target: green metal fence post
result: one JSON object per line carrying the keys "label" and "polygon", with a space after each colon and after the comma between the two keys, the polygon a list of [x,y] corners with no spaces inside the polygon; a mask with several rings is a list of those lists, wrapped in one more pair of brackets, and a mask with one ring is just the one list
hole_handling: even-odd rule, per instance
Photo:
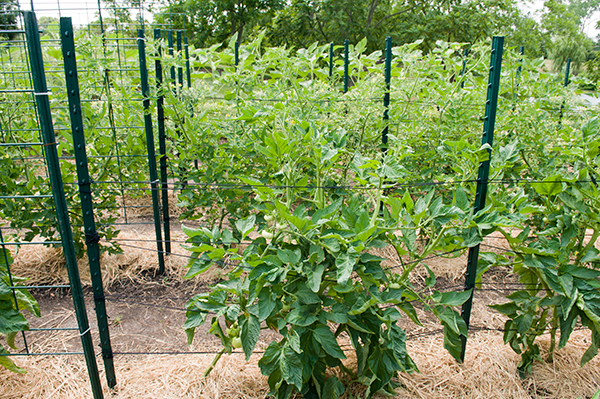
{"label": "green metal fence post", "polygon": [[519,78],[521,74],[522,70],[522,66],[524,51],[524,46],[520,46],[519,51],[519,55],[520,53],[521,57],[519,60],[519,65],[517,69],[517,78]]}
{"label": "green metal fence post", "polygon": [[189,46],[188,39],[187,35],[185,36],[184,37],[184,47],[186,63],[186,70],[187,88],[191,88],[192,84],[191,75],[190,61],[189,50]]}
{"label": "green metal fence post", "polygon": [[[190,64],[189,47],[188,38],[186,34],[184,37],[184,45],[186,64],[186,69],[187,85],[188,89],[192,87],[191,69]],[[194,118],[194,107],[193,102],[190,102],[190,117]],[[197,159],[194,159],[194,165],[195,169],[199,169],[199,164]]]}
{"label": "green metal fence post", "polygon": [[70,115],[72,133],[83,219],[89,265],[94,296],[94,301],[103,359],[108,386],[113,389],[116,385],[116,380],[105,301],[100,264],[99,237],[95,226],[94,211],[91,188],[91,179],[89,174],[83,123],[81,108],[80,94],[76,61],[75,47],[72,21],[70,17],[61,17],[60,22],[60,31]]}
{"label": "green metal fence post", "polygon": [[[567,59],[565,75],[563,86],[567,87],[569,83],[569,79],[571,63],[571,58]],[[562,123],[562,120],[564,112],[565,101],[563,100],[561,104],[559,116],[559,121],[558,123],[559,127]]]}
{"label": "green metal fence post", "polygon": [[564,83],[564,87],[567,87],[569,83],[569,79],[571,64],[571,58],[567,59],[566,69]]}
{"label": "green metal fence post", "polygon": [[464,88],[464,77],[466,70],[467,61],[467,57],[469,53],[469,49],[467,48],[465,48],[463,54],[463,61],[461,73],[460,75],[462,80],[461,81],[460,87],[463,88]]}
{"label": "green metal fence post", "polygon": [[333,75],[333,67],[334,59],[333,61],[334,53],[334,44],[332,43],[330,44],[329,53],[329,78],[331,79]]}
{"label": "green metal fence post", "polygon": [[[183,51],[182,42],[182,31],[177,31],[177,38],[176,36],[177,42],[177,50],[180,58],[181,56]],[[180,89],[180,91],[183,86],[183,67],[181,66],[177,69],[178,83]]]}
{"label": "green metal fence post", "polygon": [[152,196],[153,212],[159,264],[159,274],[165,273],[164,256],[162,241],[158,191],[158,181],[153,131],[151,112],[150,105],[148,78],[148,74],[146,62],[145,43],[144,31],[140,29],[137,36],[138,45],[141,85],[143,97],[144,117],[144,121],[146,136],[148,155],[149,172],[151,182]]}
{"label": "green metal fence post", "polygon": [[[168,48],[168,52],[170,56],[174,56],[174,41],[173,34],[172,30],[168,30],[167,34]],[[176,81],[176,76],[175,67],[171,66],[170,70],[170,74],[171,82],[173,85],[173,92],[176,92],[176,87],[175,89]]]}
{"label": "green metal fence post", "polygon": [[383,120],[384,124],[384,128],[382,134],[382,150],[384,154],[387,152],[388,141],[389,125],[389,109],[390,101],[391,79],[391,70],[392,48],[392,41],[391,37],[387,37],[386,40],[385,65],[384,73],[385,79],[385,90],[383,102],[384,108]]}
{"label": "green metal fence post", "polygon": [[[99,376],[89,324],[82,290],[66,200],[64,190],[51,113],[48,91],[45,74],[37,20],[34,12],[24,12],[24,20],[29,58],[36,101],[44,144],[44,151],[52,190],[64,255],[70,283],[74,307],[89,377],[94,398],[99,399],[103,398],[103,394]],[[73,112],[82,112],[74,108]]]}
{"label": "green metal fence post", "polygon": [[349,77],[349,41],[347,38],[344,42],[344,93],[348,93]]}
{"label": "green metal fence post", "polygon": [[[164,109],[163,80],[163,72],[161,59],[162,51],[161,46],[158,46],[158,56],[155,62],[156,84],[158,94],[156,102],[157,106],[157,113],[160,162],[160,171],[161,189],[162,205],[163,227],[165,239],[165,253],[171,253],[170,232],[170,219],[168,193],[168,175],[166,149],[166,135]],[[154,29],[154,39],[158,41],[161,37],[161,29]]]}
{"label": "green metal fence post", "polygon": [[[516,71],[515,82],[516,80],[514,93],[513,95],[513,99],[514,103],[513,104],[512,111],[515,112],[516,110],[516,105],[518,97],[518,90],[520,86],[520,77],[522,70],[522,66],[523,58],[521,57],[518,62],[518,66]],[[524,46],[520,46],[519,51],[519,53],[522,57],[524,54]]]}
{"label": "green metal fence post", "polygon": [[[482,144],[493,145],[493,138],[495,123],[500,80],[503,48],[504,37],[496,37],[493,38],[492,45],[487,96],[485,109],[484,126],[482,138]],[[479,244],[469,249],[465,282],[465,291],[472,290],[469,298],[462,307],[461,315],[467,326],[469,327],[477,273],[477,265],[480,245]],[[480,211],[485,208],[489,176],[490,160],[480,162],[477,184],[475,201],[473,213],[476,214]],[[461,360],[464,361],[466,349],[467,337],[461,334],[462,347],[461,348]],[[491,158],[491,151],[488,150],[489,154]]]}
{"label": "green metal fence post", "polygon": [[239,43],[240,42],[236,41],[234,47],[234,61],[236,70],[239,64]]}

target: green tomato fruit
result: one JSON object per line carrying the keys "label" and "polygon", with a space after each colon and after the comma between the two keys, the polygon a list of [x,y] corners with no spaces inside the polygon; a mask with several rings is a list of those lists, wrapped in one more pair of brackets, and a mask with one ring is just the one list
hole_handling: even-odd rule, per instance
{"label": "green tomato fruit", "polygon": [[273,233],[270,232],[266,230],[263,230],[261,233],[262,236],[267,239],[272,239],[273,237]]}
{"label": "green tomato fruit", "polygon": [[226,333],[229,337],[234,338],[239,336],[239,328],[232,326],[231,328],[227,328],[226,331]]}
{"label": "green tomato fruit", "polygon": [[242,343],[240,338],[238,337],[236,337],[232,339],[232,346],[237,349],[242,347]]}
{"label": "green tomato fruit", "polygon": [[392,289],[399,289],[400,287],[401,286],[397,283],[391,283],[390,285],[389,283],[389,288]]}
{"label": "green tomato fruit", "polygon": [[272,215],[269,214],[264,216],[265,221],[270,222],[274,220],[276,218]]}
{"label": "green tomato fruit", "polygon": [[289,312],[290,308],[291,308],[291,304],[289,303],[285,303],[282,308],[282,312]]}

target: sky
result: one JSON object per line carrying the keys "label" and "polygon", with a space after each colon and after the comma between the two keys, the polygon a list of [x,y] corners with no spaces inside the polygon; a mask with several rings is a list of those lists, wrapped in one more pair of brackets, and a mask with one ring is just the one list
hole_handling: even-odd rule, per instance
{"label": "sky", "polygon": [[[38,19],[43,16],[56,17],[71,17],[75,26],[87,25],[96,19],[96,14],[98,10],[98,0],[33,0],[33,9],[36,13]],[[22,10],[28,11],[32,10],[31,0],[18,0]],[[104,9],[107,7],[103,3],[103,17],[108,16],[108,12]],[[151,20],[151,14],[146,12],[145,17],[147,21]]]}

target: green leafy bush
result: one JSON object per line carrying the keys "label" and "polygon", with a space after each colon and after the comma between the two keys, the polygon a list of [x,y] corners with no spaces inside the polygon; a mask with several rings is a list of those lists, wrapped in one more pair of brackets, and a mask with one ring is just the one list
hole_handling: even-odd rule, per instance
{"label": "green leafy bush", "polygon": [[[40,317],[40,309],[38,303],[26,289],[19,288],[13,289],[11,287],[20,285],[18,283],[27,279],[17,277],[10,274],[9,269],[13,260],[11,254],[5,249],[0,248],[0,334],[5,336],[7,346],[16,350],[15,341],[17,333],[29,329],[29,324],[21,311],[27,310],[36,317]],[[14,372],[21,373],[27,372],[18,366],[7,356],[10,352],[0,343],[0,365]]]}

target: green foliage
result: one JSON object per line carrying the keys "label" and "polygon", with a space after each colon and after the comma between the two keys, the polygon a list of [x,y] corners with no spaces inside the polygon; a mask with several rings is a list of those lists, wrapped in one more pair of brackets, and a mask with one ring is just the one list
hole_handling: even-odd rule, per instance
{"label": "green foliage", "polygon": [[[191,150],[182,142],[180,163],[202,158],[198,171],[190,170],[190,181],[216,190],[182,190],[179,204],[188,210],[185,218],[208,214],[207,227],[185,230],[192,256],[188,278],[207,271],[212,264],[235,266],[221,283],[189,300],[185,328],[191,343],[196,327],[208,322],[225,347],[215,360],[239,345],[248,357],[255,347],[258,328],[269,328],[281,334],[281,340],[270,344],[259,364],[276,397],[289,397],[295,391],[315,398],[341,392],[350,380],[366,384],[369,394],[393,391],[392,377],[398,373],[416,370],[404,348],[406,335],[395,323],[403,316],[418,324],[415,302],[438,319],[444,330],[444,346],[454,358],[460,357],[460,336],[467,334],[466,325],[454,308],[465,302],[470,293],[435,292],[435,275],[430,271],[424,287],[414,287],[410,278],[425,257],[443,252],[456,255],[477,244],[494,231],[508,232],[520,226],[529,226],[517,239],[511,238],[514,252],[553,254],[564,264],[568,256],[552,246],[563,235],[557,221],[569,219],[545,210],[549,198],[566,199],[562,171],[580,167],[568,151],[579,151],[575,132],[591,114],[573,105],[573,89],[563,87],[561,77],[543,71],[541,61],[506,52],[497,122],[498,135],[494,148],[481,146],[482,105],[485,100],[489,54],[484,44],[472,46],[464,76],[461,44],[440,42],[425,56],[417,49],[421,42],[394,48],[391,95],[396,101],[390,114],[389,148],[384,159],[380,156],[381,106],[364,99],[381,96],[383,87],[377,55],[364,55],[366,40],[351,48],[351,73],[355,84],[346,95],[340,93],[338,70],[330,80],[327,71],[328,46],[314,45],[292,56],[282,48],[261,49],[261,38],[240,49],[240,65],[233,69],[231,51],[195,50],[201,78],[173,111],[185,122],[183,132],[196,146]],[[525,254],[521,263],[514,253],[496,254],[483,252],[477,281],[490,268],[514,263],[514,273],[524,273],[537,290],[548,289],[546,297],[510,295],[514,305],[502,305],[497,309],[508,317],[506,341],[524,357],[520,368],[525,371],[539,355],[536,338],[553,325],[553,306],[562,292],[523,272],[533,267]],[[488,156],[492,149],[491,179],[510,182],[490,188],[490,205],[476,216],[471,214],[477,168]],[[382,266],[380,258],[369,254],[373,249],[390,246],[403,258],[403,264],[391,269]],[[359,361],[355,371],[343,365],[344,343],[351,346]],[[582,296],[582,308],[590,310],[598,288],[592,285]],[[548,267],[550,275],[563,273],[558,262],[535,264],[537,268]],[[588,158],[593,159],[595,134],[588,133]],[[525,178],[541,182],[524,187],[510,181]],[[336,367],[344,377],[327,378]],[[562,103],[565,117],[557,124]],[[594,250],[583,261],[594,262]],[[594,356],[593,344],[584,361]],[[592,273],[581,283],[591,285]],[[190,103],[195,105],[193,119],[189,111]],[[565,155],[557,165],[556,152]],[[542,222],[544,212],[549,213],[548,222]],[[207,97],[205,101],[197,100],[199,93]]]}
{"label": "green foliage", "polygon": [[550,51],[549,54],[553,62],[554,67],[558,72],[565,64],[569,57],[572,61],[575,72],[579,72],[584,62],[588,60],[588,54],[591,48],[592,42],[583,32],[586,20],[600,5],[599,1],[572,1],[568,3],[554,0],[549,0],[544,3],[544,11],[542,17],[542,25],[551,37],[552,41],[549,44]]}
{"label": "green foliage", "polygon": [[249,0],[244,1],[218,0],[205,1],[201,0],[178,0],[167,4],[159,12],[154,15],[154,21],[158,23],[171,23],[175,29],[185,29],[191,42],[197,47],[205,47],[215,44],[222,44],[235,35],[235,40],[241,43],[254,26],[262,26],[269,22],[275,11],[283,7],[284,3],[282,0]]}
{"label": "green foliage", "polygon": [[[513,193],[507,193],[506,204],[514,211],[506,214],[506,218],[511,219],[513,225],[525,228],[516,238],[507,229],[500,229],[507,239],[513,252],[512,259],[502,256],[497,261],[501,264],[510,262],[524,288],[508,296],[510,302],[492,307],[510,318],[505,325],[504,341],[523,357],[519,367],[522,371],[531,372],[534,360],[541,360],[539,346],[534,340],[549,329],[551,336],[551,345],[549,349],[549,360],[556,350],[565,346],[578,321],[592,332],[592,343],[581,359],[581,365],[585,364],[597,354],[600,335],[600,310],[597,306],[600,286],[597,265],[599,251],[593,246],[600,235],[600,225],[598,219],[598,190],[595,180],[596,159],[600,142],[599,122],[597,118],[593,118],[583,125],[578,135],[562,134],[560,148],[553,149],[552,153],[561,154],[559,161],[567,161],[573,168],[558,166],[558,173],[542,180],[543,172],[531,171],[531,177],[539,179],[539,183],[526,190],[517,190]],[[536,153],[528,153],[531,158],[549,156],[547,151],[540,147]],[[557,342],[557,331],[561,336]]]}
{"label": "green foliage", "polygon": [[568,59],[571,59],[572,65],[576,74],[580,70],[584,63],[588,60],[588,56],[591,46],[591,41],[583,35],[578,35],[560,36],[555,39],[550,55],[553,61],[553,65],[556,70],[559,71],[565,66]]}
{"label": "green foliage", "polygon": [[295,49],[308,48],[313,42],[342,44],[347,38],[354,46],[367,37],[367,51],[371,53],[381,48],[385,37],[390,36],[397,45],[423,40],[421,48],[428,51],[434,48],[437,40],[470,43],[496,35],[506,35],[512,46],[526,45],[531,54],[540,55],[543,47],[548,44],[535,20],[521,11],[514,2],[503,0],[469,1],[444,1],[336,0],[295,0],[287,3],[277,0],[244,2],[237,8],[235,1],[215,1],[177,1],[164,6],[154,18],[159,23],[172,22],[177,29],[186,29],[192,43],[198,48],[227,42],[230,37],[239,42],[244,39],[252,40],[266,29],[266,44],[270,46],[284,46]]}
{"label": "green foliage", "polygon": [[[28,330],[30,325],[21,311],[26,310],[36,317],[40,317],[40,309],[38,303],[26,289],[12,289],[9,287],[21,285],[19,283],[27,279],[17,277],[10,274],[10,266],[13,260],[11,254],[5,249],[0,248],[0,336],[5,336],[8,347],[16,349],[15,343],[15,339],[18,332]],[[0,365],[11,371],[18,373],[25,373],[26,371],[18,366],[7,356],[10,352],[0,343]]]}
{"label": "green foliage", "polygon": [[[0,29],[5,30],[17,30],[17,19],[19,6],[18,1],[14,0],[0,0]],[[17,34],[9,33],[0,33],[0,38],[11,40],[15,39],[17,36]]]}
{"label": "green foliage", "polygon": [[[207,322],[224,347],[207,373],[222,354],[240,347],[248,358],[256,346],[260,330],[270,328],[282,339],[270,344],[259,364],[276,397],[290,397],[295,391],[309,397],[338,397],[352,380],[364,384],[371,396],[377,392],[392,393],[394,375],[417,370],[406,350],[406,334],[396,323],[402,318],[420,324],[415,307],[423,309],[438,320],[444,331],[444,345],[451,355],[459,359],[461,339],[468,329],[456,310],[471,293],[435,292],[436,275],[424,263],[428,256],[458,256],[496,230],[505,233],[511,244],[511,253],[481,253],[478,277],[495,266],[511,266],[524,285],[497,309],[508,318],[506,341],[522,355],[521,369],[526,372],[540,352],[535,339],[546,330],[562,329],[558,347],[566,341],[577,319],[596,334],[596,250],[586,244],[585,229],[597,230],[597,191],[591,180],[596,179],[598,147],[597,121],[575,101],[575,85],[563,88],[561,76],[543,71],[543,61],[506,51],[503,67],[494,147],[480,145],[490,55],[487,43],[475,43],[464,59],[464,44],[420,41],[393,48],[389,141],[385,158],[381,151],[383,77],[380,51],[368,53],[369,40],[363,39],[350,46],[350,91],[341,93],[342,63],[336,58],[333,77],[328,74],[329,46],[315,44],[292,53],[287,47],[262,48],[268,31],[240,48],[240,64],[234,67],[232,41],[223,52],[214,47],[192,50],[193,86],[189,88],[170,83],[169,68],[185,66],[181,54],[169,55],[164,43],[147,40],[148,54],[161,54],[165,84],[152,90],[151,97],[164,94],[168,160],[178,184],[178,198],[183,220],[201,219],[202,228],[184,228],[192,256],[187,277],[193,277],[216,265],[233,267],[222,282],[189,300],[185,329],[191,343],[197,327]],[[78,38],[84,96],[105,100],[85,104],[89,152],[96,181],[146,180],[144,157],[116,158],[117,146],[128,154],[145,154],[145,139],[138,127],[142,118],[135,61],[124,62],[133,72],[121,71],[125,85],[107,85],[103,74],[119,56],[109,49],[104,53],[100,37],[84,36]],[[3,158],[1,180],[7,192],[42,193],[43,174],[36,170],[23,179],[29,149],[18,149]],[[17,131],[29,132],[20,97],[2,104],[0,116],[19,129],[1,131],[8,141],[36,140],[35,134],[12,136]],[[491,156],[489,206],[476,215],[471,212],[479,164]],[[397,252],[402,264],[387,267],[372,251],[385,247]],[[113,186],[101,200],[108,207],[115,206],[119,190]],[[347,349],[354,351],[359,362],[353,371],[343,363]],[[3,218],[24,223],[16,208],[4,207]],[[67,111],[54,110],[57,127],[68,127]],[[68,134],[59,135],[61,154],[73,151]],[[73,165],[63,160],[66,182],[75,183]],[[31,230],[52,214],[38,216],[31,206]],[[419,269],[428,273],[423,284],[410,283]],[[107,120],[129,126],[121,130],[103,128]],[[598,345],[596,337],[583,361],[594,357]],[[47,50],[45,58],[56,61],[61,56]],[[76,196],[75,184],[67,187],[68,195]],[[54,232],[43,227],[33,235]],[[126,59],[135,59],[135,50]]]}

